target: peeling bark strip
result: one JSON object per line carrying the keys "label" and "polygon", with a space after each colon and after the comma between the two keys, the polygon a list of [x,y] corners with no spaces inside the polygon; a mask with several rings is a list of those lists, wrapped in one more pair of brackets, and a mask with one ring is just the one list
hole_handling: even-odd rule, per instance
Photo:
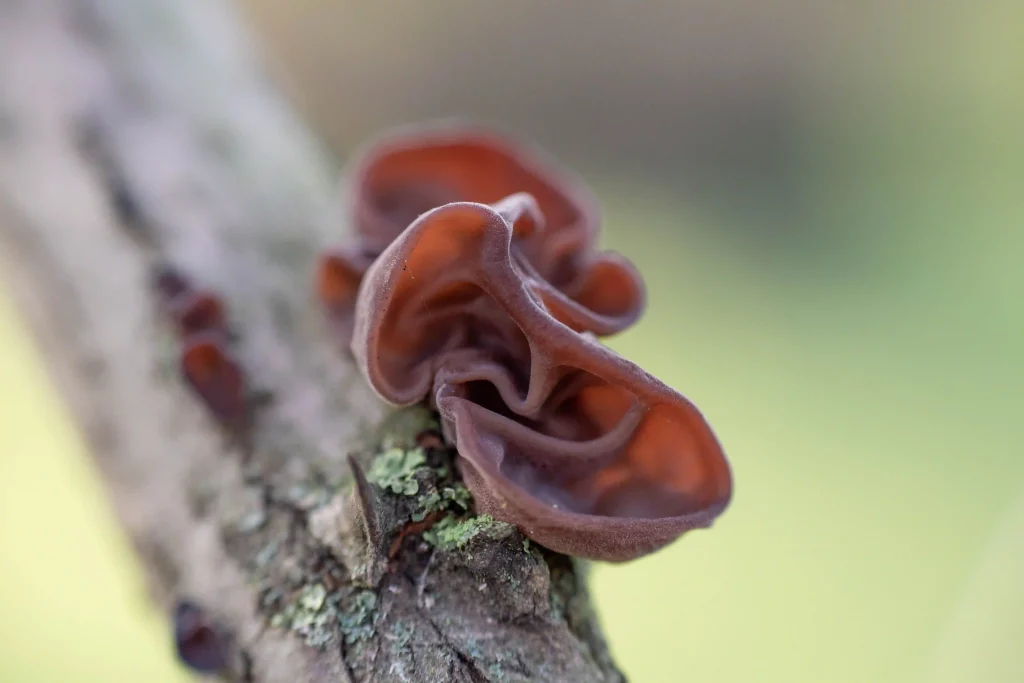
{"label": "peeling bark strip", "polygon": [[[225,678],[249,681],[620,681],[590,610],[581,574],[568,558],[540,551],[509,526],[470,514],[464,488],[454,479],[451,457],[413,412],[382,423],[383,410],[331,342],[310,290],[316,255],[341,233],[330,164],[260,73],[254,56],[224,0],[0,0],[0,257],[6,284],[30,323],[57,383],[89,442],[117,512],[145,565],[154,600],[171,615],[186,600],[226,631]],[[151,284],[167,266],[204,291],[216,292],[230,319],[231,351],[243,373],[253,415],[245,439],[230,438],[180,377],[180,340]],[[362,470],[354,479],[348,463],[352,455]]]}

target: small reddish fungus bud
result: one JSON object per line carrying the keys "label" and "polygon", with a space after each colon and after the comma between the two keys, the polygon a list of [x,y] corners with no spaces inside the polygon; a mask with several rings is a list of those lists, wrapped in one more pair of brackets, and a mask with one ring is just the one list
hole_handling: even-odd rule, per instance
{"label": "small reddish fungus bud", "polygon": [[210,292],[197,289],[180,273],[169,267],[163,267],[154,275],[153,285],[160,299],[161,307],[174,323],[180,338],[182,347],[180,365],[184,377],[218,420],[229,427],[236,428],[242,427],[248,409],[244,376],[240,367],[228,351],[228,335],[226,313],[221,299]]}
{"label": "small reddish fungus bud", "polygon": [[210,622],[206,614],[196,605],[187,601],[180,601],[177,606],[174,615],[174,632],[176,651],[180,660],[192,669],[200,673],[211,674],[223,671],[227,665],[227,646],[223,637]]}
{"label": "small reddish fungus bud", "polygon": [[246,397],[244,377],[240,367],[226,349],[222,337],[214,332],[203,332],[191,335],[183,342],[181,369],[185,378],[215,416],[224,424],[235,427],[241,426],[246,414]]}
{"label": "small reddish fungus bud", "polygon": [[351,314],[362,277],[376,255],[368,255],[340,249],[322,254],[317,269],[316,280],[317,294],[321,303],[330,315],[339,325],[339,334],[346,339],[351,335]]}
{"label": "small reddish fungus bud", "polygon": [[174,322],[180,335],[184,336],[206,330],[226,330],[226,317],[223,305],[218,297],[207,291],[197,289],[182,275],[168,266],[159,270],[153,280],[155,289],[160,299],[161,306],[165,312]]}
{"label": "small reddish fungus bud", "polygon": [[180,333],[184,336],[204,331],[224,331],[226,327],[226,319],[222,303],[218,298],[211,294],[204,292],[195,292],[182,296],[171,304],[170,311],[178,326]]}

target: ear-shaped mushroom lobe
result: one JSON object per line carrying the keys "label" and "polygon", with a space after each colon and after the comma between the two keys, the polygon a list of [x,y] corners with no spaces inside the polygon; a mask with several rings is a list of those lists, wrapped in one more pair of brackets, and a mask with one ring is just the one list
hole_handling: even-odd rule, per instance
{"label": "ear-shaped mushroom lobe", "polygon": [[460,202],[435,209],[415,221],[371,266],[359,295],[352,350],[371,385],[386,400],[403,405],[423,399],[433,387],[433,398],[442,415],[446,434],[457,442],[461,467],[481,511],[520,526],[533,539],[555,550],[610,561],[630,559],[657,549],[689,529],[708,525],[725,508],[731,495],[731,475],[724,453],[703,417],[692,404],[648,374],[576,330],[575,317],[589,315],[539,276],[517,249],[522,199],[509,198],[495,207]]}
{"label": "ear-shaped mushroom lobe", "polygon": [[588,260],[601,223],[596,198],[576,176],[565,170],[536,146],[479,126],[441,126],[394,133],[374,143],[355,170],[353,206],[358,229],[368,245],[384,248],[416,217],[443,204],[461,202],[493,204],[514,193],[524,192],[534,197],[548,228],[519,243],[521,251],[541,276],[572,298],[585,297],[580,303],[606,316],[621,318],[619,330],[635,321],[643,307],[644,294],[641,281],[629,263],[617,258],[603,264],[603,269],[619,268],[617,299],[589,292]]}
{"label": "ear-shaped mushroom lobe", "polygon": [[545,218],[546,229],[540,230],[531,216],[523,216],[517,249],[523,258],[570,308],[586,308],[592,315],[566,321],[572,327],[602,335],[620,331],[637,320],[646,302],[641,278],[630,263],[617,255],[592,252],[600,221],[595,198],[580,181],[530,145],[478,127],[446,128],[396,132],[368,146],[354,170],[350,192],[360,246],[336,251],[321,260],[318,277],[319,296],[347,333],[355,292],[366,268],[415,218],[430,210],[454,201],[493,204],[514,193],[530,193]]}
{"label": "ear-shaped mushroom lobe", "polygon": [[353,208],[357,229],[365,246],[383,250],[416,218],[429,210],[452,202],[494,203],[518,191],[533,195],[552,230],[542,258],[533,260],[540,271],[546,272],[591,246],[600,225],[596,199],[577,178],[561,168],[542,151],[527,143],[478,126],[446,126],[407,128],[391,133],[367,145],[353,171]]}
{"label": "ear-shaped mushroom lobe", "polygon": [[[591,439],[554,438],[527,428],[513,416],[502,415],[459,395],[461,387],[441,385],[436,400],[447,427],[453,429],[460,456],[460,469],[480,511],[519,526],[528,537],[555,551],[602,561],[627,561],[660,549],[687,531],[709,526],[726,507],[731,497],[731,473],[717,440],[698,410],[680,395],[664,397],[664,402],[650,403],[636,396],[638,410],[631,411],[605,433]],[[584,423],[588,420],[584,398],[574,417]],[[604,384],[600,389],[628,394],[628,389]]]}
{"label": "ear-shaped mushroom lobe", "polygon": [[[503,199],[493,207],[472,203],[453,203],[426,213],[409,226],[372,265],[358,296],[352,351],[382,398],[402,406],[421,400],[430,391],[437,356],[457,348],[483,348],[503,360],[501,378],[490,378],[506,399],[521,405],[520,412],[536,411],[550,387],[530,382],[531,355],[535,355],[529,331],[522,328],[515,316],[501,306],[502,298],[490,288],[522,289],[530,307],[538,307],[573,330],[606,334],[619,329],[620,319],[605,316],[580,304],[543,279],[522,253],[519,245],[545,229],[531,196],[521,193]],[[595,270],[595,275],[607,275],[589,289],[615,299],[623,270]],[[626,262],[613,254],[597,254],[596,263]],[[506,281],[499,282],[493,276],[510,263]],[[515,397],[529,383],[532,398]],[[365,357],[367,347],[374,349],[373,357]],[[558,382],[556,372],[545,381]]]}

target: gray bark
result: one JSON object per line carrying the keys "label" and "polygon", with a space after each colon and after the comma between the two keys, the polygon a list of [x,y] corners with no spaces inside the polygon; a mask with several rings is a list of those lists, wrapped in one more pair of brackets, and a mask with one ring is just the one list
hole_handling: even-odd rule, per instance
{"label": "gray bark", "polygon": [[[331,162],[266,80],[237,19],[223,0],[0,0],[0,258],[4,281],[34,333],[59,388],[88,441],[113,505],[146,570],[154,601],[169,612],[178,599],[188,598],[206,609],[228,640],[231,662],[225,678],[257,681],[620,681],[592,615],[578,564],[531,545],[508,526],[473,517],[463,537],[432,541],[422,533],[439,512],[413,524],[421,499],[354,482],[348,456],[369,467],[383,440],[399,441],[412,435],[407,420],[383,421],[387,413],[352,369],[311,296],[312,265],[319,250],[342,237],[344,229]],[[259,402],[244,440],[227,436],[184,385],[177,371],[178,347],[148,285],[154,267],[167,263],[219,294],[227,304],[236,353]],[[418,491],[441,490],[435,467],[414,471]],[[449,465],[452,454],[439,448],[431,457]]]}

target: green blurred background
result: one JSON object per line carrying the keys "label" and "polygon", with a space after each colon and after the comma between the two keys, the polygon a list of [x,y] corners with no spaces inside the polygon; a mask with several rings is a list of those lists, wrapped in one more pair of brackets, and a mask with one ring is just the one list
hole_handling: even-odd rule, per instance
{"label": "green blurred background", "polygon": [[[867,681],[982,682],[1024,681],[1024,360],[1024,5],[1017,0],[827,4],[802,0],[650,3],[443,0],[430,3],[355,3],[348,0],[245,0],[244,6],[265,44],[270,68],[341,158],[365,137],[393,124],[456,114],[498,123],[538,140],[582,172],[598,190],[606,210],[606,243],[633,258],[647,276],[651,306],[640,325],[609,343],[686,394],[704,410],[730,453],[737,479],[734,503],[713,530],[694,533],[661,553],[623,566],[595,566],[593,588],[614,652],[632,681],[646,682]],[[186,679],[170,656],[166,623],[147,605],[141,576],[115,524],[87,455],[9,302],[0,304],[0,681],[167,682]]]}

